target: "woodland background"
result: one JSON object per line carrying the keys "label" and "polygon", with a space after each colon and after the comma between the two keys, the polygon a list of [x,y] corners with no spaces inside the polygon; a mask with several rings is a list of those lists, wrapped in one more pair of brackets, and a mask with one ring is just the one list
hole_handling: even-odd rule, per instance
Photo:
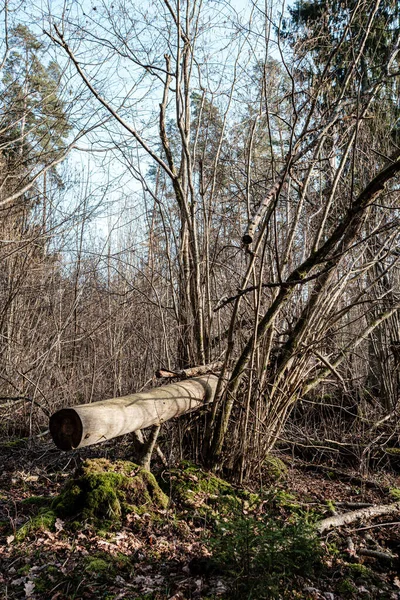
{"label": "woodland background", "polygon": [[286,7],[257,1],[245,7],[230,2],[185,0],[138,3],[126,1],[55,3],[45,9],[5,0],[1,3],[0,120],[0,432],[2,438],[43,435],[49,414],[64,406],[128,394],[154,385],[154,372],[223,361],[219,387],[212,408],[164,425],[159,443],[168,459],[191,458],[244,479],[255,474],[267,453],[277,444],[310,456],[317,451],[364,466],[393,463],[399,443],[398,412],[400,372],[399,283],[400,8],[396,0],[299,1]]}

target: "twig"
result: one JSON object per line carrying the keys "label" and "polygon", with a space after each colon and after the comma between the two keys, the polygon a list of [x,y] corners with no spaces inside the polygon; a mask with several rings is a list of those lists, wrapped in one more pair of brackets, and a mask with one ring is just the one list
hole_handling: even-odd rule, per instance
{"label": "twig", "polygon": [[23,396],[8,397],[2,396],[4,397],[0,397],[0,402],[2,401],[6,401],[6,402],[10,401],[15,402],[21,401],[28,402],[35,405],[40,408],[47,417],[50,417],[50,413],[37,401],[32,398]]}
{"label": "twig", "polygon": [[359,549],[359,555],[362,555],[374,558],[381,560],[392,562],[395,557],[394,555],[389,553],[370,549]]}
{"label": "twig", "polygon": [[375,524],[359,528],[354,529],[351,531],[362,531],[380,527],[396,525],[400,525],[400,521],[395,521],[397,522],[387,522]]}
{"label": "twig", "polygon": [[[291,288],[297,285],[302,285],[316,279],[331,269],[331,267],[324,269],[315,274],[305,278],[291,281],[279,282],[273,282],[265,283],[261,284],[261,288]],[[216,312],[228,304],[233,302],[237,299],[251,292],[256,291],[260,288],[260,284],[256,286],[251,286],[244,289],[238,291],[236,295],[229,297],[225,296],[220,299],[215,307],[214,306],[213,312]]]}

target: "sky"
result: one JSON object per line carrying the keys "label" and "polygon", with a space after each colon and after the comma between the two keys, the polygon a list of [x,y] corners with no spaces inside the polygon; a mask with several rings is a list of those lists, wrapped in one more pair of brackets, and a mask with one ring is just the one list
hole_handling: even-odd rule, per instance
{"label": "sky", "polygon": [[[153,35],[152,60],[165,53],[165,36],[163,32],[158,33],[153,21],[146,22],[146,12],[142,10],[141,23],[137,24],[132,21],[132,11],[127,10],[124,0],[101,2],[90,0],[67,2],[40,2],[22,5],[25,12],[21,17],[15,13],[13,18],[23,18],[34,31],[41,35],[44,30],[51,32],[51,20],[45,15],[54,14],[53,22],[60,24],[60,15],[68,13],[70,23],[64,32],[85,72],[111,105],[131,125],[139,130],[150,145],[158,136],[158,116],[162,90],[156,79],[150,86],[141,69],[136,68],[135,63],[113,53],[111,47],[92,43],[91,34],[96,34],[110,40],[106,26],[97,27],[102,13],[114,6],[121,12],[126,11],[121,31],[125,27],[132,40],[130,45],[141,60],[140,44],[146,41],[147,35]],[[93,130],[77,143],[78,148],[69,155],[68,164],[78,183],[69,193],[71,205],[77,202],[76,195],[87,194],[93,206],[100,204],[92,229],[100,237],[107,237],[111,230],[121,231],[123,221],[130,221],[130,228],[136,218],[139,232],[146,209],[140,184],[134,179],[130,165],[136,163],[145,175],[152,161],[142,156],[135,156],[135,147],[121,125],[112,120]],[[220,14],[218,25],[203,31],[208,44],[199,54],[199,65],[202,61],[202,80],[194,79],[198,90],[203,84],[212,92],[222,108],[227,105],[230,86],[229,77],[235,67],[240,79],[240,69],[245,70],[255,58],[264,59],[265,49],[261,33],[246,41],[246,19],[257,17],[258,8],[246,0],[232,0],[225,2],[204,2],[206,8]],[[64,92],[68,104],[70,97],[77,99],[69,105],[71,119],[77,128],[94,126],[105,114],[97,115],[98,103],[90,99],[74,67],[67,67]],[[228,19],[223,20],[228,6],[241,15],[242,27],[230,30]],[[50,43],[49,58],[54,56],[59,64],[66,65],[66,54],[59,48]],[[242,46],[243,57],[236,66],[232,59],[232,47],[236,52]],[[233,111],[239,107],[240,81],[236,89],[236,106],[232,103]],[[271,42],[268,55],[277,58],[276,46]],[[122,152],[115,149],[115,140],[125,145]],[[134,34],[138,32],[142,37],[137,43]],[[143,3],[132,3],[142,8]],[[146,25],[151,33],[146,33]]]}

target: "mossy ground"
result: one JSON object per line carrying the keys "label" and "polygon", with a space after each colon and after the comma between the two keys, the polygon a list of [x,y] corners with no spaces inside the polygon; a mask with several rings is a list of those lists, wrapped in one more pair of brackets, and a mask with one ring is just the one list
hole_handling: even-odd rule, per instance
{"label": "mossy ground", "polygon": [[28,443],[28,438],[17,438],[15,439],[8,440],[2,441],[0,441],[0,451],[13,451],[26,447]]}
{"label": "mossy ground", "polygon": [[199,467],[187,461],[183,461],[175,468],[171,469],[165,474],[161,484],[165,492],[170,495],[175,503],[190,513],[192,518],[201,522],[205,519],[212,522],[231,517],[239,512],[252,510],[259,506],[261,501],[260,495],[241,488],[237,488],[210,472],[203,470]]}
{"label": "mossy ground", "polygon": [[28,537],[32,534],[37,534],[41,532],[49,531],[53,530],[57,518],[56,513],[52,510],[48,510],[44,509],[39,511],[37,515],[30,519],[16,531],[15,539],[20,542],[24,541]]}
{"label": "mossy ground", "polygon": [[[292,600],[323,598],[325,593],[334,594],[335,600],[367,597],[362,590],[367,589],[370,598],[390,599],[397,590],[395,569],[366,557],[356,562],[347,551],[347,533],[335,531],[326,538],[318,538],[313,531],[313,522],[327,514],[331,505],[337,509],[340,500],[388,502],[393,498],[372,496],[370,491],[361,492],[339,482],[289,469],[285,478],[271,483],[270,475],[266,474],[264,488],[250,491],[239,488],[185,461],[167,471],[163,468],[154,478],[131,462],[101,458],[83,461],[76,471],[65,478],[66,467],[62,465],[51,471],[37,465],[18,471],[11,464],[9,474],[0,474],[2,493],[0,500],[0,597],[14,600],[26,598],[28,589],[31,600],[46,600],[54,597],[58,600],[114,600],[121,598],[140,600],[166,600],[172,597],[183,599],[257,600],[279,598]],[[390,548],[391,527],[373,529],[374,540]],[[368,537],[352,533],[354,541],[359,547],[369,545]],[[390,488],[400,488],[400,482],[393,479]],[[71,458],[60,454],[66,465]]]}

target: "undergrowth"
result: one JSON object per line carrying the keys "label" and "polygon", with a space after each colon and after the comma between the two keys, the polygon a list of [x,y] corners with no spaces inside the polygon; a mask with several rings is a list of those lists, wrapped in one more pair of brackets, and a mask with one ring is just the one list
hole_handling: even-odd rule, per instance
{"label": "undergrowth", "polygon": [[[155,478],[129,461],[116,460],[112,462],[102,458],[84,461],[72,477],[48,489],[49,477],[31,476],[26,472],[8,479],[0,504],[4,509],[0,516],[0,542],[4,545],[3,560],[0,553],[0,596],[15,600],[26,598],[29,591],[33,600],[56,597],[60,600],[131,598],[137,600],[166,600],[174,597],[231,600],[286,600],[315,599],[325,592],[337,600],[356,599],[366,590],[371,598],[390,600],[394,588],[397,593],[396,563],[380,565],[377,558],[349,556],[347,537],[337,531],[326,539],[316,535],[315,522],[339,506],[346,497],[353,501],[360,501],[354,487],[299,473],[283,482],[280,477],[256,493],[234,485],[188,462],[182,462],[170,470],[161,469]],[[376,535],[372,540],[369,530],[353,536],[357,548],[376,548],[379,542],[397,555],[397,538],[390,527],[370,530]],[[390,487],[380,502],[392,502],[398,499],[400,487],[394,478]],[[379,501],[378,495],[367,490],[365,499]]]}
{"label": "undergrowth", "polygon": [[303,518],[296,519],[295,523],[289,524],[267,515],[261,516],[236,514],[234,518],[219,526],[209,542],[214,559],[224,572],[233,578],[232,598],[277,598],[284,588],[298,575],[309,577],[320,567],[321,549],[313,528]]}

